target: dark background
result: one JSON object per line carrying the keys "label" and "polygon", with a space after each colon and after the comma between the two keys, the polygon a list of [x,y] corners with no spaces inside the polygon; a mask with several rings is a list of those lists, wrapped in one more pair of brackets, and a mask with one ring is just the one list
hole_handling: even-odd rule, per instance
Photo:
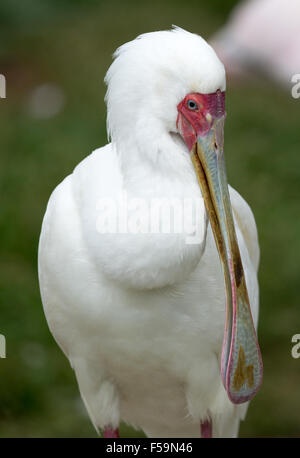
{"label": "dark background", "polygon": [[[54,0],[0,0],[0,71],[7,79],[7,99],[0,99],[0,331],[7,338],[7,359],[0,359],[0,437],[96,437],[95,432],[82,405],[73,372],[48,330],[41,304],[37,275],[37,250],[40,228],[47,201],[54,187],[91,151],[107,142],[106,133],[103,77],[111,62],[111,55],[118,46],[144,32],[170,28],[173,23],[207,38],[224,23],[235,1],[214,0],[147,2],[138,1]],[[227,93],[227,118],[225,134],[225,148],[229,181],[251,205],[257,221],[261,248],[260,284],[261,292],[261,306],[259,332],[265,371],[263,387],[250,406],[247,418],[241,427],[240,436],[300,436],[300,361],[291,357],[291,336],[300,332],[299,295],[299,234],[300,134],[299,123],[300,99],[293,99],[289,91],[275,87],[268,81],[261,79],[254,82],[229,83]],[[135,437],[139,434],[124,425],[120,435]]]}

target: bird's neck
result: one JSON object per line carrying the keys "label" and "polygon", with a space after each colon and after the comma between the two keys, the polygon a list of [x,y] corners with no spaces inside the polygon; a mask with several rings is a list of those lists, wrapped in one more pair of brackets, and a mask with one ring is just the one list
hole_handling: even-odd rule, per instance
{"label": "bird's neck", "polygon": [[147,197],[166,197],[178,194],[183,197],[186,193],[192,192],[194,196],[200,196],[200,192],[190,157],[185,145],[179,136],[173,133],[167,132],[157,129],[150,137],[147,135],[134,135],[128,138],[124,141],[115,145],[120,161],[120,167],[123,183],[123,188],[129,193]]}
{"label": "bird's neck", "polygon": [[105,262],[106,273],[127,287],[147,289],[168,286],[187,278],[196,267],[204,250],[207,221],[200,189],[197,183],[189,156],[175,136],[168,134],[167,136],[155,137],[144,145],[127,139],[120,148],[113,143],[114,154],[119,157],[119,170],[121,177],[122,198],[120,202],[122,219],[125,223],[126,229],[116,237],[112,236],[112,242],[96,248],[98,252],[109,247],[110,253]]}

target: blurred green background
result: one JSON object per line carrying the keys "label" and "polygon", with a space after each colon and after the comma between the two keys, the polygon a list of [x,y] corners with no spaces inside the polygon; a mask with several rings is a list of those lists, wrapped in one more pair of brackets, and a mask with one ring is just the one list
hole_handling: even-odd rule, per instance
{"label": "blurred green background", "polygon": [[[0,99],[0,183],[1,191],[0,228],[0,332],[7,337],[7,359],[0,359],[0,437],[96,437],[95,433],[81,402],[74,375],[66,359],[50,335],[43,313],[37,279],[37,250],[40,228],[47,201],[52,190],[92,150],[106,143],[104,88],[103,79],[116,47],[144,32],[170,28],[173,23],[208,38],[224,23],[235,1],[214,0],[147,2],[140,1],[52,0],[0,0],[0,72],[7,77],[7,99]],[[250,203],[257,221],[261,247],[261,265],[260,269],[261,305],[259,332],[265,371],[263,387],[250,406],[246,421],[241,424],[240,436],[300,436],[300,361],[291,357],[291,336],[300,332],[299,293],[299,273],[300,223],[299,215],[300,153],[300,132],[299,125],[300,99],[296,100],[287,92],[264,81],[236,85],[229,83],[227,93],[227,115],[225,144],[229,181]],[[136,438],[140,434],[123,425],[120,434]],[[50,112],[45,112],[41,100],[50,106]]]}

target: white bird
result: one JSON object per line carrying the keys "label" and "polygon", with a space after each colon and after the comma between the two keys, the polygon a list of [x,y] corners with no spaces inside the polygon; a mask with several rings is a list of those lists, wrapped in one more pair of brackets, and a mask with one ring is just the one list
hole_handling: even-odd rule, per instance
{"label": "white bird", "polygon": [[[41,294],[47,321],[55,339],[69,360],[76,374],[81,395],[93,423],[107,437],[118,437],[118,428],[121,420],[153,437],[232,437],[237,436],[240,419],[245,416],[248,400],[253,397],[261,384],[262,366],[255,330],[258,318],[258,291],[257,274],[259,251],[255,221],[249,206],[235,190],[228,188],[223,157],[223,138],[225,82],[224,67],[213,50],[201,37],[178,28],[168,31],[148,33],[120,47],[106,76],[107,92],[109,144],[93,152],[55,189],[49,201],[42,228],[39,247],[39,275]],[[155,213],[155,205],[163,199],[163,210]],[[173,211],[166,231],[167,208]]]}
{"label": "white bird", "polygon": [[299,51],[300,43],[300,0],[244,0],[237,5],[232,12],[228,21],[212,39],[212,44],[218,55],[224,63],[227,71],[242,78],[247,74],[258,73],[260,76],[263,72],[271,79],[280,84],[290,88],[293,75],[299,74],[300,64],[300,55]]}

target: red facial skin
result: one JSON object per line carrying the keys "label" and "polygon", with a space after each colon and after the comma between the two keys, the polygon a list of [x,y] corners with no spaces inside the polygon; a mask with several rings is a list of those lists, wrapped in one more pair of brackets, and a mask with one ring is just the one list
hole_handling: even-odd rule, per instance
{"label": "red facial skin", "polygon": [[[225,92],[218,90],[214,93],[207,94],[193,93],[189,94],[177,105],[178,115],[176,125],[190,152],[191,151],[198,138],[196,137],[206,135],[213,123],[214,119],[225,116]],[[196,109],[191,109],[188,104],[190,100],[196,103]]]}

